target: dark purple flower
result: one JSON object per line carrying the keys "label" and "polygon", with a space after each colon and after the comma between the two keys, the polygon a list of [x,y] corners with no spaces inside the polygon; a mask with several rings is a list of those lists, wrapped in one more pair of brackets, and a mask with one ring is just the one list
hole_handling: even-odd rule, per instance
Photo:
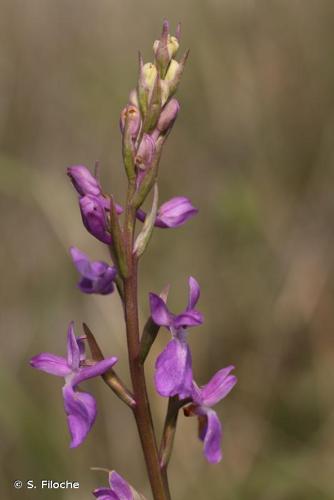
{"label": "dark purple flower", "polygon": [[186,341],[187,333],[186,328],[199,325],[203,322],[203,316],[199,311],[195,310],[195,306],[198,301],[200,294],[200,289],[196,280],[192,276],[189,279],[189,293],[188,304],[185,310],[178,315],[171,313],[167,307],[163,299],[158,295],[151,293],[150,298],[151,315],[153,320],[157,325],[164,326],[171,332],[172,339],[158,357],[155,366],[155,382],[156,388],[159,394],[165,397],[178,395],[182,398],[186,397],[191,393],[192,387],[192,361],[190,349]]}
{"label": "dark purple flower", "polygon": [[[198,209],[193,206],[188,198],[184,197],[175,197],[162,204],[159,209],[157,215],[155,222],[155,226],[161,228],[175,228],[181,226],[198,213]],[[137,211],[137,218],[143,222],[145,221],[146,215],[144,211],[141,209]]]}
{"label": "dark purple flower", "polygon": [[87,230],[95,237],[102,242],[110,245],[112,241],[111,235],[108,230],[107,223],[107,215],[103,204],[99,198],[95,196],[91,195],[87,195],[80,198],[79,202],[83,223]]}
{"label": "dark purple flower", "polygon": [[71,448],[77,447],[83,442],[91,428],[95,420],[97,411],[95,399],[90,394],[78,391],[77,387],[81,382],[101,375],[108,371],[117,361],[116,357],[107,358],[92,365],[87,364],[85,358],[84,337],[76,337],[74,333],[74,326],[72,321],[68,327],[67,342],[67,359],[50,353],[42,353],[33,357],[30,362],[31,366],[47,373],[65,378],[65,384],[62,389],[64,401],[64,406],[67,417],[68,426],[71,437]]}
{"label": "dark purple flower", "polygon": [[197,416],[199,421],[199,437],[204,443],[204,453],[207,459],[211,463],[218,463],[222,458],[221,446],[222,434],[222,427],[219,419],[212,407],[227,396],[237,382],[237,378],[229,373],[234,369],[234,366],[229,366],[218,371],[211,379],[207,385],[200,387],[193,381],[193,385],[191,395],[193,403],[184,409],[185,416]]}
{"label": "dark purple flower", "polygon": [[82,292],[90,294],[95,293],[104,295],[112,293],[114,290],[114,282],[117,272],[116,266],[110,266],[106,263],[102,261],[90,261],[86,254],[85,254],[75,247],[71,247],[70,251],[74,264],[81,276],[81,280],[77,285]]}
{"label": "dark purple flower", "polygon": [[95,497],[101,500],[145,500],[144,496],[135,491],[133,487],[128,484],[117,472],[111,471],[109,474],[109,480],[110,488],[99,488],[93,491]]}

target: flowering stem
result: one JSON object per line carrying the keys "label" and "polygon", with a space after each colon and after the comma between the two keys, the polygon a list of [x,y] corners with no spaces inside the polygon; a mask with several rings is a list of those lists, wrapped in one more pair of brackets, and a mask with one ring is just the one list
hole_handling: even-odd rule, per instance
{"label": "flowering stem", "polygon": [[127,256],[128,272],[128,276],[123,278],[124,286],[124,306],[130,371],[134,396],[136,403],[135,409],[133,409],[141,442],[154,500],[170,500],[167,483],[166,476],[162,474],[159,462],[159,456],[150,408],[147,394],[144,368],[140,362],[140,345],[138,311],[137,286],[137,259],[133,254],[133,245],[135,221],[135,210],[129,203],[131,191],[135,188],[130,184],[128,194],[128,200],[125,217],[124,233]]}

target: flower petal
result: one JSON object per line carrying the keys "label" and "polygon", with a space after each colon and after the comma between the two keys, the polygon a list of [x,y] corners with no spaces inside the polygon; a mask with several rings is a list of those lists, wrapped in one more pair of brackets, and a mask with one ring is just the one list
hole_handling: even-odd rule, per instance
{"label": "flower petal", "polygon": [[72,246],[71,248],[70,246],[70,251],[73,262],[78,272],[83,276],[87,278],[93,279],[96,275],[92,269],[90,260],[86,254],[78,249],[78,248]]}
{"label": "flower petal", "polygon": [[72,369],[74,371],[78,370],[80,362],[80,357],[82,357],[82,353],[77,339],[74,332],[74,323],[75,322],[71,321],[68,328],[67,339],[67,354],[68,364]]}
{"label": "flower petal", "polygon": [[96,404],[95,400],[91,395],[87,393],[74,391],[71,385],[68,384],[63,387],[63,394],[65,411],[67,415],[68,426],[71,437],[71,442],[70,447],[73,448],[79,446],[84,441],[94,422],[96,417]]}
{"label": "flower petal", "polygon": [[96,178],[92,174],[87,167],[81,165],[77,165],[68,168],[67,173],[71,180],[75,188],[79,194],[83,196],[89,194],[97,196],[101,195],[101,189],[99,184]]}
{"label": "flower petal", "polygon": [[171,325],[172,321],[172,315],[169,311],[165,303],[162,298],[157,295],[151,292],[149,295],[151,314],[153,321],[158,325],[167,327]]}
{"label": "flower petal", "polygon": [[132,490],[129,484],[115,471],[111,471],[109,475],[109,482],[112,489],[117,495],[117,497],[121,500],[133,500],[133,497]]}
{"label": "flower petal", "polygon": [[100,500],[120,500],[118,495],[114,493],[111,489],[105,488],[98,488],[93,491],[93,495]]}
{"label": "flower petal", "polygon": [[168,397],[180,394],[184,397],[186,397],[190,394],[192,378],[192,365],[190,349],[187,343],[175,338],[169,342],[166,347],[158,357],[155,366],[155,385],[158,392],[161,396]]}
{"label": "flower petal", "polygon": [[173,321],[173,327],[176,329],[192,326],[196,326],[202,324],[204,320],[202,313],[193,309],[180,314],[175,317]]}
{"label": "flower petal", "polygon": [[157,217],[155,222],[155,226],[162,228],[174,228],[178,227],[182,225],[186,222],[192,217],[198,213],[198,210],[193,206],[188,198],[184,197],[174,197],[161,205],[158,211]]}
{"label": "flower petal", "polygon": [[202,387],[198,390],[193,393],[193,398],[197,403],[205,405],[210,407],[216,404],[221,400],[226,397],[228,393],[232,390],[238,379],[233,375],[229,375],[234,368],[235,367],[231,365],[218,371],[205,386]]}
{"label": "flower petal", "polygon": [[91,195],[87,195],[80,198],[79,202],[83,223],[87,230],[95,237],[100,241],[107,244],[112,244],[112,239],[107,227],[106,213],[105,210],[104,203],[102,203],[100,198]]}
{"label": "flower petal", "polygon": [[187,310],[193,310],[196,305],[199,299],[200,295],[200,287],[196,279],[190,276],[188,282],[189,286],[189,290],[188,303]]}
{"label": "flower petal", "polygon": [[117,270],[115,266],[109,266],[106,262],[100,261],[91,261],[88,256],[75,247],[71,247],[70,252],[75,265],[82,278],[78,286],[85,293],[91,293],[106,294],[111,293],[114,289],[113,282],[117,274]]}
{"label": "flower petal", "polygon": [[[221,445],[222,435],[222,427],[219,419],[215,411],[208,408],[203,416],[205,420],[203,428],[200,431],[200,438],[204,443],[204,453],[207,459],[211,463],[217,463],[221,461],[222,457]],[[201,420],[202,416],[199,417]]]}
{"label": "flower petal", "polygon": [[74,387],[85,380],[99,376],[105,373],[118,361],[118,357],[111,357],[98,362],[91,366],[85,366],[81,367],[79,371],[73,378],[71,382],[72,386]]}
{"label": "flower petal", "polygon": [[70,374],[72,370],[68,365],[66,359],[55,355],[50,353],[41,353],[41,354],[34,356],[30,361],[31,366],[37,369],[50,374],[62,377],[64,377]]}

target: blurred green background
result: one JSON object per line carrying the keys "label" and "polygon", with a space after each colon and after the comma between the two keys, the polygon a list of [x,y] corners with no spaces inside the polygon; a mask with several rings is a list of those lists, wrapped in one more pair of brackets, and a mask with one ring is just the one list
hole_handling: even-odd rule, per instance
{"label": "blurred green background", "polygon": [[[130,413],[100,380],[89,381],[84,387],[98,398],[98,420],[84,445],[71,451],[60,391],[61,381],[31,369],[27,360],[41,350],[64,354],[67,323],[74,318],[79,335],[81,321],[86,321],[96,334],[106,355],[118,355],[118,372],[128,380],[122,311],[117,296],[85,297],[76,289],[77,276],[67,250],[72,243],[95,258],[106,258],[106,250],[82,228],[76,196],[65,174],[66,165],[84,164],[90,167],[100,159],[103,184],[121,203],[125,185],[121,162],[118,117],[137,76],[137,50],[142,49],[145,61],[152,59],[151,44],[159,36],[163,18],[183,22],[182,49],[190,47],[191,54],[178,95],[182,108],[163,155],[160,178],[160,202],[177,195],[187,195],[200,210],[199,215],[180,230],[157,230],[141,267],[141,295],[142,321],[148,314],[147,293],[171,284],[170,303],[172,310],[181,310],[186,301],[188,275],[195,275],[203,288],[199,309],[205,314],[206,324],[190,333],[196,379],[203,384],[219,368],[233,362],[239,379],[237,387],[218,408],[224,427],[224,462],[213,467],[205,463],[194,420],[181,416],[169,475],[174,500],[330,500],[334,498],[333,308],[334,290],[333,249],[334,113],[334,3],[330,0],[190,0],[162,2],[125,0],[1,0],[0,35],[0,156],[1,178],[1,310],[2,342],[0,369],[0,421],[1,499],[89,499],[91,489],[108,483],[104,473],[89,470],[91,466],[114,468],[149,497],[142,455]],[[80,491],[13,490],[14,479],[80,480]],[[162,331],[147,364],[156,426],[160,431],[167,401],[154,395],[151,376],[154,360],[169,337]]]}

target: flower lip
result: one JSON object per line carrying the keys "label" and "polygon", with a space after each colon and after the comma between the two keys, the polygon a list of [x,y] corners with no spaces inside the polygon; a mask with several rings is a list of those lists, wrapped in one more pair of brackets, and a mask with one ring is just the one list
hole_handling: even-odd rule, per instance
{"label": "flower lip", "polygon": [[193,380],[192,383],[191,397],[192,401],[183,410],[185,416],[197,416],[199,421],[199,438],[204,442],[204,455],[210,463],[218,463],[222,458],[221,444],[222,436],[222,427],[216,412],[211,408],[216,404],[227,396],[237,382],[237,378],[229,373],[235,368],[232,364],[218,371],[210,380],[206,385],[199,387]]}

